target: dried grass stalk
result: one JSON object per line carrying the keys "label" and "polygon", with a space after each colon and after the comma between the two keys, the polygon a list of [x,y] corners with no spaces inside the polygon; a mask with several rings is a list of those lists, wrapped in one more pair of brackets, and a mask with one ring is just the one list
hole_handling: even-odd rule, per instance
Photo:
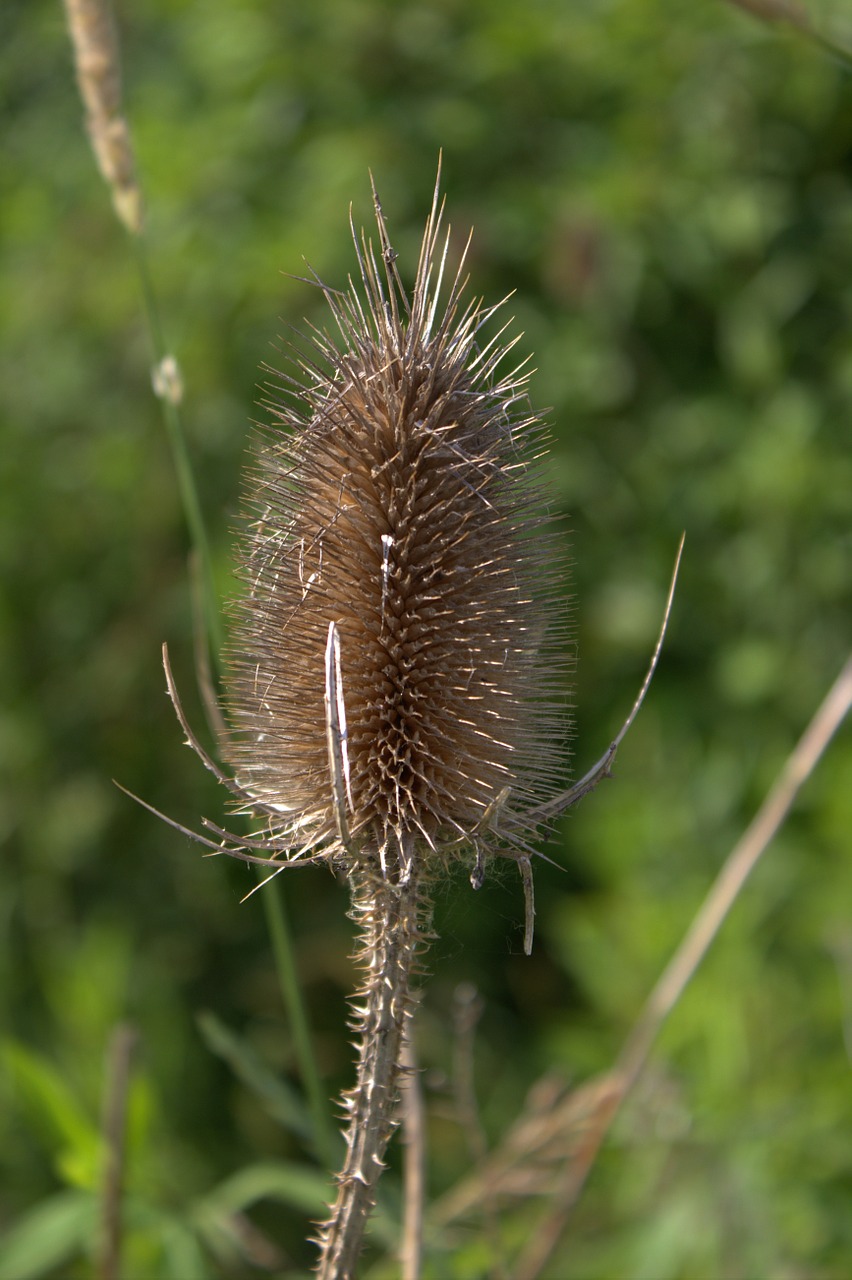
{"label": "dried grass stalk", "polygon": [[129,126],[121,108],[121,78],[119,48],[112,7],[108,0],[64,0],[74,50],[77,81],[86,112],[87,129],[99,169],[110,188],[116,214],[131,234],[140,234],[143,227],[143,208],[141,191],[137,182]]}

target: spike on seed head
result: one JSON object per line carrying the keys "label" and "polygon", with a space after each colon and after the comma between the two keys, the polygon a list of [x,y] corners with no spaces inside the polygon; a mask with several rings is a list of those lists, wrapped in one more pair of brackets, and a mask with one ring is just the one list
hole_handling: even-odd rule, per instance
{"label": "spike on seed head", "polygon": [[231,758],[240,792],[296,853],[324,849],[328,857],[373,859],[387,873],[406,875],[412,857],[429,859],[455,846],[480,844],[499,824],[501,840],[523,849],[523,812],[551,795],[564,762],[564,689],[570,654],[564,607],[564,564],[542,513],[534,453],[544,445],[542,425],[525,411],[526,376],[497,369],[513,342],[481,336],[495,309],[464,299],[464,257],[448,288],[442,289],[449,243],[436,188],[411,296],[401,284],[381,207],[374,195],[380,250],[353,229],[359,275],[344,294],[322,285],[338,334],[315,331],[299,362],[302,378],[283,378],[289,398],[267,400],[277,424],[259,444],[247,502],[255,518],[245,538],[241,568],[248,590],[238,609],[230,657]]}

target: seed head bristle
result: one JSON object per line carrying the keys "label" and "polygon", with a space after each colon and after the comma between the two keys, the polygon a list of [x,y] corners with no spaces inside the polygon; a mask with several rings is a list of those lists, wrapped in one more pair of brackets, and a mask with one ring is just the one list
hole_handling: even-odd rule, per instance
{"label": "seed head bristle", "polygon": [[338,333],[312,332],[309,350],[299,358],[302,380],[283,379],[289,394],[268,399],[276,425],[265,433],[257,451],[247,500],[256,517],[247,535],[241,569],[248,588],[238,610],[230,657],[231,761],[241,790],[296,852],[324,848],[330,858],[356,855],[395,867],[415,848],[423,858],[481,840],[501,792],[500,838],[521,847],[524,811],[551,796],[564,767],[566,677],[571,655],[563,600],[565,563],[543,513],[536,457],[545,444],[542,426],[526,409],[526,375],[518,370],[501,377],[498,367],[513,343],[480,335],[495,309],[464,299],[464,258],[440,301],[450,240],[436,190],[410,298],[402,286],[380,204],[375,200],[379,247],[355,234],[359,278],[342,294],[322,284]]}

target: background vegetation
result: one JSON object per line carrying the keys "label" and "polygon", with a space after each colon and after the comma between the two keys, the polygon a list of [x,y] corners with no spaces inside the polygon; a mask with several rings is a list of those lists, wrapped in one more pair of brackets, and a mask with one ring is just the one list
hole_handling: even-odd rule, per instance
{"label": "background vegetation", "polygon": [[[651,647],[680,530],[688,532],[684,565],[663,666],[609,783],[568,818],[537,874],[539,912],[534,956],[522,956],[523,903],[516,879],[496,876],[475,896],[462,872],[441,896],[418,1041],[430,1109],[430,1195],[438,1197],[465,1173],[471,1158],[451,1107],[455,989],[473,982],[484,1001],[475,1047],[476,1090],[489,1142],[498,1140],[543,1072],[582,1082],[605,1070],[710,881],[843,661],[849,643],[852,362],[852,82],[848,68],[796,29],[765,23],[718,0],[314,0],[310,3],[147,0],[121,9],[127,103],[150,214],[149,244],[169,340],[186,378],[184,413],[224,597],[232,590],[230,553],[259,368],[277,334],[321,312],[317,294],[298,280],[304,257],[330,283],[344,282],[353,264],[346,219],[370,220],[368,169],[374,170],[405,273],[411,271],[441,147],[452,226],[474,230],[472,287],[490,300],[506,294],[536,368],[532,395],[554,427],[553,490],[573,551],[578,644],[576,770],[598,757],[631,704]],[[200,851],[125,799],[114,777],[184,823],[223,816],[223,796],[186,749],[164,693],[159,647],[167,639],[193,721],[204,723],[194,690],[186,537],[166,439],[149,385],[149,355],[133,261],[86,146],[61,7],[50,0],[5,5],[0,50],[6,133],[0,188],[3,261],[0,486],[0,877],[0,1228],[0,1276],[89,1277],[106,1043],[117,1021],[130,1020],[141,1035],[131,1099],[125,1280],[252,1276],[263,1261],[287,1276],[310,1267],[304,1227],[319,1191],[260,901],[238,905],[250,872]],[[618,1122],[549,1275],[553,1280],[846,1277],[852,1264],[852,742],[838,738],[666,1029],[642,1088]],[[331,1096],[350,1079],[345,997],[352,984],[345,893],[328,874],[304,870],[285,885],[322,1072]],[[486,1248],[474,1221],[448,1238],[430,1264],[433,1277],[486,1275]],[[503,1215],[508,1253],[537,1223],[535,1201]],[[848,9],[813,6],[821,30],[852,43]]]}

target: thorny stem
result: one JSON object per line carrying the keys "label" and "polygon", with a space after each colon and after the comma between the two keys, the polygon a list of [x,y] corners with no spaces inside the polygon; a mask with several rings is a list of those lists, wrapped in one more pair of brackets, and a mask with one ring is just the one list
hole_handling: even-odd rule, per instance
{"label": "thorny stem", "polygon": [[415,862],[409,862],[410,873],[395,883],[373,871],[357,869],[351,873],[352,913],[361,930],[357,958],[366,972],[352,1027],[356,1034],[357,1070],[355,1086],[344,1095],[347,1155],[338,1178],[338,1197],[319,1233],[321,1255],[317,1270],[320,1280],[350,1280],[354,1275],[367,1221],[375,1202],[376,1185],[383,1169],[383,1157],[395,1124],[403,1041],[413,1002],[412,983],[428,939],[421,926],[428,901]]}

